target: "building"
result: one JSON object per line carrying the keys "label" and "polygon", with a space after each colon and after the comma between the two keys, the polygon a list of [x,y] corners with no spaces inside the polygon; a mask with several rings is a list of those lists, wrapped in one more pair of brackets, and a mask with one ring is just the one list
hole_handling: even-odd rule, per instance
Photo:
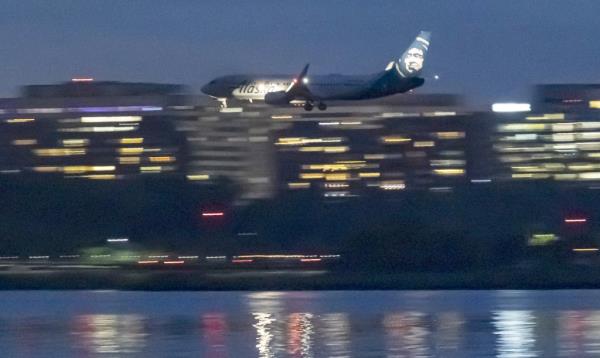
{"label": "building", "polygon": [[271,119],[266,109],[261,110],[242,108],[229,108],[221,109],[214,103],[206,103],[196,108],[194,120],[190,121],[179,121],[177,128],[186,135],[189,154],[186,170],[187,178],[198,183],[209,183],[224,177],[230,180],[237,186],[239,199],[250,200],[270,198],[275,194],[275,175],[271,135]]}
{"label": "building", "polygon": [[[24,86],[20,97],[0,99],[0,174],[60,175],[69,178],[116,180],[145,175],[180,175],[200,185],[226,178],[237,185],[239,200],[268,199],[287,191],[316,190],[325,197],[349,197],[406,190],[448,191],[463,184],[539,180],[553,180],[561,183],[595,186],[600,179],[600,113],[595,110],[596,98],[600,98],[600,85],[546,85],[536,87],[534,112],[490,113],[468,112],[458,96],[408,94],[367,101],[330,103],[327,111],[306,112],[300,108],[267,106],[258,104],[220,108],[214,100],[189,94],[183,86],[145,83],[102,82],[77,79],[63,84]],[[554,109],[539,112],[536,108]]]}
{"label": "building", "polygon": [[20,97],[0,100],[0,173],[5,174],[51,174],[76,178],[116,180],[143,175],[183,175],[198,184],[211,183],[226,178],[236,184],[240,200],[268,199],[283,191],[311,188],[322,190],[324,196],[351,196],[370,191],[416,189],[446,190],[467,179],[466,135],[467,115],[461,111],[462,105],[457,97],[448,95],[405,95],[352,103],[331,103],[328,111],[308,113],[299,108],[279,108],[255,104],[242,107],[221,108],[208,98],[189,95],[182,86],[144,83],[100,82],[83,79],[56,85],[24,86]]}
{"label": "building", "polygon": [[600,101],[600,84],[546,84],[534,86],[532,111],[487,114],[488,118],[482,131],[487,138],[479,135],[479,140],[489,140],[488,148],[491,148],[490,160],[475,165],[484,170],[494,181],[532,181],[540,180],[557,182],[561,185],[597,187],[600,182]]}
{"label": "building", "polygon": [[325,197],[349,197],[365,195],[374,191],[423,190],[447,191],[468,180],[467,163],[468,152],[467,133],[471,115],[465,113],[456,97],[437,95],[408,95],[388,98],[383,101],[368,101],[348,106],[331,106],[329,111],[316,113],[296,112],[280,112],[272,114],[278,171],[278,187],[279,191],[312,189],[321,191]]}
{"label": "building", "polygon": [[56,85],[36,85],[23,87],[21,98],[0,99],[0,174],[56,174],[69,178],[74,177],[94,179],[125,179],[132,176],[163,173],[180,173],[185,171],[186,151],[185,138],[175,130],[175,119],[194,118],[189,96],[182,94],[183,86],[139,83],[100,82],[85,80],[74,81]]}
{"label": "building", "polygon": [[[330,103],[329,110],[322,112],[307,112],[300,108],[267,106],[259,104],[247,104],[220,109],[214,101],[205,102],[196,108],[197,120],[178,123],[178,129],[186,133],[189,149],[188,178],[199,182],[209,182],[220,177],[232,179],[240,189],[242,199],[265,199],[285,191],[314,187],[323,188],[326,195],[345,195],[351,192],[342,189],[352,186],[363,187],[368,182],[370,189],[381,186],[387,190],[402,190],[408,181],[410,188],[427,187],[433,177],[439,177],[439,187],[464,179],[464,152],[462,147],[453,152],[445,146],[454,144],[450,138],[438,148],[444,156],[451,155],[458,156],[451,167],[447,162],[438,161],[437,175],[431,175],[432,171],[423,167],[423,155],[436,150],[427,147],[431,143],[428,133],[412,133],[427,131],[427,125],[435,118],[441,132],[450,132],[464,124],[453,121],[462,105],[458,97],[449,95],[402,95],[369,101]],[[387,131],[403,132],[400,123],[413,127],[407,129],[416,140],[409,146],[401,146],[400,142],[386,136]],[[361,177],[340,179],[347,171],[330,169],[339,161],[365,161],[365,155],[369,164],[347,163],[338,168],[352,166],[351,172]],[[404,167],[397,155],[411,157],[409,167]],[[320,169],[305,169],[310,163],[321,165]],[[447,133],[447,137],[454,135],[464,138],[464,131],[457,133]],[[334,139],[326,139],[319,145],[318,138],[331,135]],[[376,179],[382,165],[385,175]],[[405,150],[415,144],[420,150]],[[408,153],[395,153],[400,147]],[[316,179],[320,174],[323,184]],[[394,120],[401,117],[402,121]]]}
{"label": "building", "polygon": [[535,111],[542,112],[579,112],[600,109],[600,84],[545,84],[535,86],[533,92],[533,106]]}
{"label": "building", "polygon": [[583,112],[527,113],[495,114],[488,123],[484,132],[489,134],[492,146],[492,160],[483,166],[488,166],[492,179],[500,181],[515,180],[550,180],[571,185],[575,184],[596,187],[595,183],[600,182],[600,113]]}

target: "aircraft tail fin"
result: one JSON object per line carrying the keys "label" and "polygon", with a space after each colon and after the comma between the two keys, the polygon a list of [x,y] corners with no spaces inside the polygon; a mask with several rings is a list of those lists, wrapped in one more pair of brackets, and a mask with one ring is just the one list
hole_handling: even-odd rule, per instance
{"label": "aircraft tail fin", "polygon": [[425,31],[421,31],[409,47],[403,54],[396,64],[396,69],[402,77],[416,77],[420,75],[424,64],[425,58],[429,48],[431,35],[431,32]]}

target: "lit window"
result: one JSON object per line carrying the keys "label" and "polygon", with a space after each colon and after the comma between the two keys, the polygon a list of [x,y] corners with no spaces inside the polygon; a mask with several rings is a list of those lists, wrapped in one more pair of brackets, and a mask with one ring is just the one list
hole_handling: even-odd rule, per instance
{"label": "lit window", "polygon": [[414,147],[431,147],[435,146],[435,143],[432,141],[416,141],[413,143]]}
{"label": "lit window", "polygon": [[461,176],[465,173],[464,169],[457,168],[449,169],[434,169],[434,173],[438,175],[445,176]]}
{"label": "lit window", "polygon": [[406,143],[411,141],[411,138],[399,136],[385,136],[380,139],[385,143],[390,144],[402,143]]}
{"label": "lit window", "polygon": [[464,132],[453,131],[449,131],[447,132],[437,132],[436,135],[438,139],[458,139],[466,137]]}
{"label": "lit window", "polygon": [[99,116],[95,117],[81,117],[81,123],[110,123],[131,122],[140,122],[143,118],[140,116]]}
{"label": "lit window", "polygon": [[291,182],[287,184],[290,189],[305,189],[310,188],[310,183],[306,182]]}

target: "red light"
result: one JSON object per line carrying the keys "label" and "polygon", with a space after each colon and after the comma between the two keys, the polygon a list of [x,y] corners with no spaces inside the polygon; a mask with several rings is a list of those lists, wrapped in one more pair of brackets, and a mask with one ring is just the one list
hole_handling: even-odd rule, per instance
{"label": "red light", "polygon": [[232,263],[250,263],[254,261],[251,259],[234,259],[233,258]]}
{"label": "red light", "polygon": [[204,217],[220,217],[224,216],[224,212],[203,212],[202,215]]}
{"label": "red light", "polygon": [[585,218],[565,218],[564,222],[567,223],[583,223],[587,222],[587,219]]}

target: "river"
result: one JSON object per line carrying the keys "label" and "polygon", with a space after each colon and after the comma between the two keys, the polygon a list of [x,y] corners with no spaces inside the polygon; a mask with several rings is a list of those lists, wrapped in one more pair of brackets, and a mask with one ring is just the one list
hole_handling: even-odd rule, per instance
{"label": "river", "polygon": [[558,356],[573,357],[596,356],[600,354],[600,290],[564,290],[560,291],[309,291],[287,292],[131,292],[107,291],[0,291],[0,348],[4,357],[112,357],[116,356],[153,357],[432,357],[517,357]]}

